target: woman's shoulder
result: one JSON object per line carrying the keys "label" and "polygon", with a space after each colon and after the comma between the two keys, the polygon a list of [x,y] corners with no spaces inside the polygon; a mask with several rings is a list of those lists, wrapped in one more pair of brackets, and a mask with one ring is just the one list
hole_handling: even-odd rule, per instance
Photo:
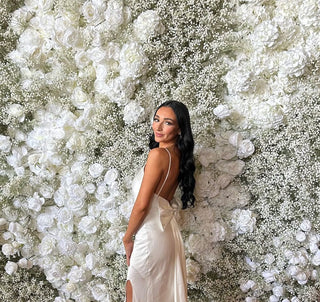
{"label": "woman's shoulder", "polygon": [[163,164],[167,161],[168,157],[168,152],[164,149],[166,148],[158,148],[160,147],[149,150],[148,158],[147,162],[148,162],[151,164],[155,164],[160,165],[158,164]]}

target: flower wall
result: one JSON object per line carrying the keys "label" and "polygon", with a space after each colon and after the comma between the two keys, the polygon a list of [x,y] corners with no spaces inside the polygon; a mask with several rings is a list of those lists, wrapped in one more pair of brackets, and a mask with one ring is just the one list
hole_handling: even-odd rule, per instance
{"label": "flower wall", "polygon": [[[196,207],[180,212],[179,220],[185,244],[190,301],[240,301],[253,302],[264,301],[305,302],[319,300],[320,231],[319,216],[319,84],[320,7],[318,1],[280,1],[251,0],[237,2],[204,0],[169,1],[113,0],[33,0],[17,1],[1,0],[0,57],[1,96],[0,129],[0,210],[1,250],[6,259],[1,267],[6,277],[0,290],[10,298],[10,277],[13,288],[26,270],[41,271],[49,284],[47,301],[123,301],[126,269],[122,238],[134,202],[131,187],[135,174],[146,160],[151,118],[156,106],[171,98],[183,102],[189,107],[196,144]],[[30,273],[30,290],[20,294],[32,301],[44,301],[43,291],[34,289],[37,283],[43,285],[40,273]]]}

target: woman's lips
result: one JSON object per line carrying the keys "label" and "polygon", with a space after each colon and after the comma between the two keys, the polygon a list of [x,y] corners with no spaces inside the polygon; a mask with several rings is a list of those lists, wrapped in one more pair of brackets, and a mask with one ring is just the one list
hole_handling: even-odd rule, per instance
{"label": "woman's lips", "polygon": [[155,133],[156,137],[162,137],[164,135],[159,133],[155,132],[157,133]]}

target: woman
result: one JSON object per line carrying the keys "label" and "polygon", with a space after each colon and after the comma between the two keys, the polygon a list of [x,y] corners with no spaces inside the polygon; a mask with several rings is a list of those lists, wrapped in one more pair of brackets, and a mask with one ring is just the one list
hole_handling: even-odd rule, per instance
{"label": "woman", "polygon": [[193,194],[195,183],[193,174],[195,169],[193,154],[194,143],[191,130],[189,113],[187,108],[183,103],[175,101],[167,101],[158,107],[154,116],[152,128],[153,132],[150,138],[150,150],[146,164],[144,168],[142,182],[129,221],[127,230],[123,239],[128,267],[128,273],[126,289],[126,302],[183,302],[187,301],[186,265],[181,236],[174,214],[175,210],[171,206],[170,202],[173,198],[176,189],[179,184],[182,192],[181,200],[184,208],[193,206],[195,198]]}

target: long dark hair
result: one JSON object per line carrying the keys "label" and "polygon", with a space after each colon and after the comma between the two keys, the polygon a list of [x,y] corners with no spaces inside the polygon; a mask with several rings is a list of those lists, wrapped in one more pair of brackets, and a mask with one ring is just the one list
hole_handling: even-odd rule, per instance
{"label": "long dark hair", "polygon": [[[193,194],[195,185],[195,180],[194,175],[195,167],[193,154],[194,142],[190,122],[190,117],[189,112],[187,108],[183,103],[176,101],[166,101],[159,106],[155,112],[155,115],[160,107],[170,107],[174,112],[177,119],[181,134],[178,137],[176,144],[180,152],[180,158],[179,179],[178,177],[179,184],[182,194],[181,196],[182,206],[183,209],[194,206],[195,198]],[[149,148],[151,149],[159,147],[159,143],[155,142],[154,133],[151,133],[149,140]]]}

